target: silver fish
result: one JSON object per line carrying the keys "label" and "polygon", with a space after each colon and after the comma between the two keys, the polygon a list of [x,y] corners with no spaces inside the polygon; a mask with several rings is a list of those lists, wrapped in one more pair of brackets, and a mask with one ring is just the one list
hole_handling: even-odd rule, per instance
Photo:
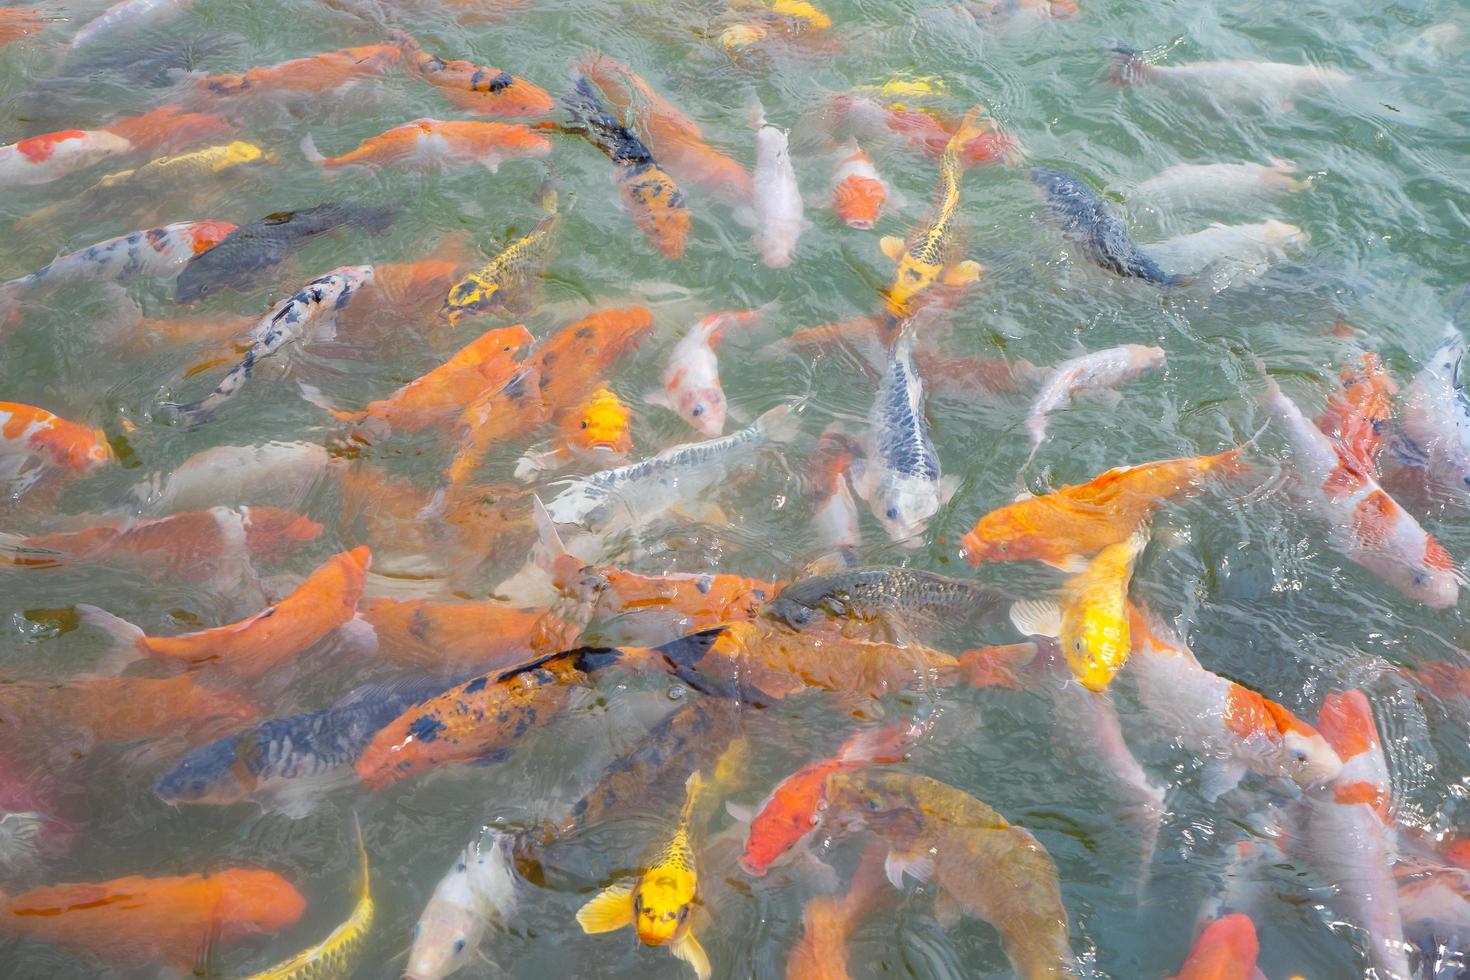
{"label": "silver fish", "polygon": [[1105,389],[1133,380],[1146,371],[1165,362],[1164,349],[1133,344],[1126,345],[1081,355],[1058,364],[1047,375],[1028,412],[1025,424],[1031,441],[1031,448],[1027,460],[1029,464],[1045,439],[1048,413],[1068,403],[1076,392],[1089,388]]}

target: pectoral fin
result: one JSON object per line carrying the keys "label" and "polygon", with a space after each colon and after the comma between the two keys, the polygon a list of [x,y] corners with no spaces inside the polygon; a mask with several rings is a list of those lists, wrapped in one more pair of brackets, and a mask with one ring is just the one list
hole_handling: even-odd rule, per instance
{"label": "pectoral fin", "polygon": [[691,931],[673,942],[670,947],[672,954],[677,958],[689,964],[693,968],[698,980],[708,980],[711,975],[711,965],[708,957],[702,946]]}
{"label": "pectoral fin", "polygon": [[903,889],[903,880],[905,873],[921,882],[929,882],[935,871],[934,857],[926,851],[907,854],[891,849],[884,862],[884,872],[890,883],[897,889]]}
{"label": "pectoral fin", "polygon": [[1055,637],[1059,636],[1061,624],[1061,609],[1055,602],[1044,600],[1020,600],[1011,606],[1010,617],[1017,630],[1026,636],[1038,636]]}
{"label": "pectoral fin", "polygon": [[941,275],[940,280],[946,286],[960,286],[975,283],[981,278],[984,268],[981,264],[973,260],[965,260],[946,268]]}
{"label": "pectoral fin", "polygon": [[1201,780],[1200,788],[1201,794],[1207,801],[1212,802],[1225,793],[1235,788],[1243,777],[1245,772],[1244,766],[1238,762],[1212,762],[1206,764]]}
{"label": "pectoral fin", "polygon": [[880,249],[887,258],[897,263],[904,251],[905,244],[904,240],[896,236],[883,236],[880,242]]}
{"label": "pectoral fin", "polygon": [[576,918],[584,933],[593,934],[613,931],[633,925],[633,882],[625,881],[609,886],[579,909]]}

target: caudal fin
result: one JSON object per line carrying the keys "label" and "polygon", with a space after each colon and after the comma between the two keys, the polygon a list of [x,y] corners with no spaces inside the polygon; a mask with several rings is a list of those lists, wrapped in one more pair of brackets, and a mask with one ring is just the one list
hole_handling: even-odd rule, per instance
{"label": "caudal fin", "polygon": [[98,628],[108,635],[110,643],[97,672],[102,675],[115,675],[141,656],[145,633],[141,628],[99,607],[87,604],[77,604],[74,609],[82,623]]}
{"label": "caudal fin", "polygon": [[907,758],[908,750],[933,724],[933,717],[925,720],[861,732],[851,737],[840,749],[837,758],[840,762],[854,765],[875,764],[893,764],[902,762]]}

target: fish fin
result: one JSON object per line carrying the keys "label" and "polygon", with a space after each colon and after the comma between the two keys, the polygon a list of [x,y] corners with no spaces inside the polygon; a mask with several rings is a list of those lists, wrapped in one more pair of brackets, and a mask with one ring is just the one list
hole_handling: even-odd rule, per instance
{"label": "fish fin", "polygon": [[859,497],[865,501],[870,500],[877,468],[871,466],[866,459],[853,459],[849,465],[848,472],[848,479],[851,490]]}
{"label": "fish fin", "polygon": [[906,756],[904,749],[916,733],[909,726],[898,726],[879,729],[873,729],[859,733],[848,740],[840,749],[837,758],[842,763],[887,764],[901,762]]}
{"label": "fish fin", "polygon": [[104,631],[112,642],[105,656],[98,672],[103,675],[115,675],[143,655],[146,636],[141,628],[99,607],[88,604],[77,604],[74,608],[81,621]]}
{"label": "fish fin", "polygon": [[517,462],[514,472],[514,478],[522,482],[529,483],[535,482],[539,475],[556,468],[558,461],[563,457],[559,450],[552,449],[539,452],[529,452],[521,456]]}
{"label": "fish fin", "polygon": [[1027,636],[1059,637],[1061,625],[1061,610],[1057,602],[1046,600],[1020,600],[1010,607],[1010,617],[1017,630]]}
{"label": "fish fin", "polygon": [[691,930],[670,945],[670,952],[677,958],[689,964],[693,969],[698,980],[709,980],[711,973],[711,965],[707,954]]}
{"label": "fish fin", "polygon": [[532,494],[532,518],[538,537],[538,543],[531,556],[536,565],[551,573],[560,559],[570,556],[557,528],[556,523],[537,494]]}
{"label": "fish fin", "polygon": [[690,821],[694,806],[703,788],[703,778],[700,770],[696,769],[690,773],[686,780],[685,789],[685,798],[680,815],[680,823],[687,826]]}
{"label": "fish fin", "polygon": [[1043,559],[1043,563],[1063,572],[1071,574],[1077,574],[1087,569],[1088,563],[1087,559],[1079,555],[1070,555],[1062,558],[1051,560]]}
{"label": "fish fin", "polygon": [[947,931],[956,927],[963,919],[965,912],[964,906],[947,890],[941,888],[935,897],[934,912],[936,920],[942,929]]}
{"label": "fish fin", "polygon": [[940,498],[942,502],[947,504],[955,495],[958,491],[961,485],[961,479],[957,476],[950,475],[941,477],[939,482]]}
{"label": "fish fin", "polygon": [[1035,494],[1025,488],[1019,490],[1013,499],[1013,503],[1019,503],[1028,500],[1035,499]]}
{"label": "fish fin", "polygon": [[884,861],[884,872],[890,883],[897,889],[902,890],[904,886],[903,880],[905,873],[921,882],[928,882],[934,874],[935,865],[933,856],[923,851],[910,854],[903,854],[891,848]]}
{"label": "fish fin", "polygon": [[752,823],[757,813],[756,807],[746,804],[738,804],[730,800],[726,800],[724,806],[726,813],[734,820],[739,823],[746,824]]}
{"label": "fish fin", "polygon": [[880,248],[885,257],[894,262],[898,262],[904,250],[905,244],[904,239],[890,235],[880,238]]}
{"label": "fish fin", "polygon": [[665,392],[660,389],[648,389],[642,396],[642,400],[648,405],[672,409],[673,407],[670,400]]}
{"label": "fish fin", "polygon": [[633,925],[633,900],[634,882],[624,881],[609,886],[581,907],[576,914],[576,920],[585,933],[594,934],[614,931]]}
{"label": "fish fin", "polygon": [[948,286],[960,286],[969,285],[979,281],[982,277],[984,268],[980,263],[973,260],[965,260],[944,269],[940,277],[941,284]]}
{"label": "fish fin", "polygon": [[1200,790],[1205,800],[1213,802],[1237,786],[1245,774],[1245,765],[1233,760],[1229,761],[1210,760],[1206,763],[1201,777]]}
{"label": "fish fin", "polygon": [[749,765],[750,749],[749,740],[743,737],[736,737],[727,747],[716,760],[712,781],[715,788],[723,793],[740,786],[743,782]]}
{"label": "fish fin", "polygon": [[755,422],[765,430],[768,440],[773,443],[784,443],[792,441],[800,431],[801,417],[802,413],[799,404],[788,402],[776,406],[762,414]]}
{"label": "fish fin", "polygon": [[316,407],[321,409],[340,421],[349,422],[359,422],[365,419],[368,413],[364,411],[358,412],[339,411],[318,387],[303,381],[298,381],[298,387],[303,399]]}
{"label": "fish fin", "polygon": [[326,159],[318,150],[312,134],[308,131],[301,140],[299,146],[304,157],[310,162],[317,165],[322,165],[326,163]]}
{"label": "fish fin", "polygon": [[[288,779],[273,782],[265,787],[259,788],[251,795],[264,811],[279,814],[292,821],[304,819],[317,811],[324,796],[326,787],[321,779]],[[349,769],[339,784],[344,787],[355,780]]]}

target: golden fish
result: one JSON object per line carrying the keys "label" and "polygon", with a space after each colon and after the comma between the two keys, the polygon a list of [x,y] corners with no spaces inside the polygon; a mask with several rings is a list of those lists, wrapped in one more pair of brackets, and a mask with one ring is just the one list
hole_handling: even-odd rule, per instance
{"label": "golden fish", "polygon": [[553,187],[542,196],[547,215],[528,233],[510,244],[482,268],[469,274],[451,288],[441,311],[452,326],[466,315],[485,312],[504,303],[508,295],[527,284],[545,268],[556,245],[562,221],[562,213],[557,210],[557,193]]}

